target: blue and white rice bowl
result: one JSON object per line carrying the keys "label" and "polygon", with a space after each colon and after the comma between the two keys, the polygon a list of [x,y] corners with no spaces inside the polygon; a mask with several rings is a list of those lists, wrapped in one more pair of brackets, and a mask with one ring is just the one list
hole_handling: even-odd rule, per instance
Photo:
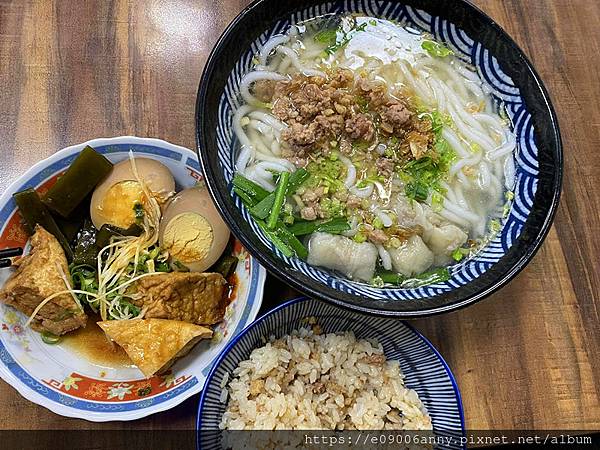
{"label": "blue and white rice bowl", "polygon": [[[254,349],[262,347],[270,336],[281,337],[306,325],[306,319],[314,317],[324,333],[338,333],[352,331],[358,339],[375,339],[382,345],[387,359],[399,361],[406,387],[415,390],[432,420],[434,435],[456,439],[450,444],[438,448],[461,448],[460,439],[464,434],[464,419],[460,394],[455,380],[447,364],[429,341],[407,323],[398,320],[360,315],[313,299],[299,298],[285,303],[258,319],[233,339],[216,361],[207,379],[200,401],[197,424],[199,449],[221,448],[221,441],[224,436],[220,424],[227,405],[222,389],[233,376],[233,372],[240,362],[246,360]],[[244,433],[234,435],[242,438]]]}

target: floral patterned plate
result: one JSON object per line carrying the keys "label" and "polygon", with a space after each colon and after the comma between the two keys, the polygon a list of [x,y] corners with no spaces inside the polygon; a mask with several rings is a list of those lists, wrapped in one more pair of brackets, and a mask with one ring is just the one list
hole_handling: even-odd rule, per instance
{"label": "floral patterned plate", "polygon": [[[266,271],[246,251],[237,240],[232,253],[239,259],[235,275],[234,298],[227,310],[225,320],[216,328],[214,339],[199,343],[188,355],[177,362],[166,375],[145,379],[140,371],[127,360],[109,362],[87,357],[80,347],[73,346],[68,337],[54,346],[43,343],[38,333],[24,327],[27,317],[7,305],[0,304],[0,376],[26,398],[61,415],[95,421],[132,420],[172,408],[192,395],[201,391],[213,361],[232,338],[256,317],[261,304]],[[137,155],[155,159],[168,166],[174,176],[179,189],[192,186],[202,178],[197,156],[192,151],[160,140],[131,137],[98,139],[66,148],[35,165],[8,188],[0,198],[0,248],[26,247],[28,238],[21,225],[20,217],[12,197],[12,193],[31,187],[42,193],[46,191],[86,145],[90,145],[114,162],[127,158],[130,150]],[[4,284],[11,270],[0,270],[0,286]]]}

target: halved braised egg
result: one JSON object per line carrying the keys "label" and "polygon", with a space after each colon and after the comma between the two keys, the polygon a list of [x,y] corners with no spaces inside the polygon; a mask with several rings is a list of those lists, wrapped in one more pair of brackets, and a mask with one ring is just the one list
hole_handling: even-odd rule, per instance
{"label": "halved braised egg", "polygon": [[[127,159],[116,164],[106,179],[96,187],[91,199],[90,210],[91,219],[95,227],[99,229],[106,223],[123,228],[127,228],[136,222],[135,211],[135,204],[145,205],[146,200],[142,187],[134,174],[131,160]],[[173,195],[175,190],[175,182],[173,176],[167,167],[155,160],[146,158],[135,158],[135,166],[139,177],[157,200],[162,207]]]}
{"label": "halved braised egg", "polygon": [[228,242],[230,234],[229,230],[217,211],[205,186],[198,186],[183,190],[174,197],[168,205],[161,221],[159,237],[160,248],[169,252],[174,261],[178,261],[184,265],[192,271],[202,272],[212,266],[222,254]]}

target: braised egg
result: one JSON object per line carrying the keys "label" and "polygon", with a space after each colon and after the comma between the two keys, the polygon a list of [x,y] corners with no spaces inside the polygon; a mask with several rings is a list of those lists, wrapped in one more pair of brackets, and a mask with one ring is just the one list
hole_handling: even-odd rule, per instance
{"label": "braised egg", "polygon": [[199,186],[183,190],[174,197],[168,205],[161,221],[159,237],[160,247],[171,255],[173,261],[177,261],[184,265],[192,271],[201,272],[206,270],[214,264],[220,257],[227,245],[230,234],[229,230],[217,211],[205,186]]}
{"label": "braised egg", "polygon": [[[110,224],[123,228],[127,228],[136,222],[136,205],[144,205],[147,201],[141,185],[134,174],[131,160],[127,159],[114,165],[112,171],[104,181],[97,186],[92,196],[90,207],[90,214],[94,226],[99,229],[105,224]],[[175,182],[173,176],[167,167],[155,160],[146,158],[135,158],[135,165],[139,178],[147,187],[162,207],[173,195],[175,190]]]}

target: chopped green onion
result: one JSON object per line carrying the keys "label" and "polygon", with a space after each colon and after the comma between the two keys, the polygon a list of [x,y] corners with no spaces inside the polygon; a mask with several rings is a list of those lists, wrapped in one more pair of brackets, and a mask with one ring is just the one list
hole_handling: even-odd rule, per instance
{"label": "chopped green onion", "polygon": [[368,177],[359,181],[356,186],[358,187],[356,188],[364,188],[371,184],[373,184],[377,182],[384,182],[385,180],[383,176],[371,176],[373,177]]}
{"label": "chopped green onion", "polygon": [[[342,29],[335,30],[335,36],[332,40],[333,35],[330,31],[328,34],[324,34],[319,38],[325,43],[329,42],[329,44],[325,51],[326,54],[333,54],[347,45],[350,41],[356,32],[365,31],[367,24],[368,23],[364,23],[354,28],[347,33]],[[341,39],[338,38],[338,34],[340,35]],[[326,42],[325,39],[329,39]]]}
{"label": "chopped green onion", "polygon": [[374,287],[378,288],[382,288],[385,286],[385,282],[383,280],[380,276],[375,276],[371,281],[370,285],[371,284]]}
{"label": "chopped green onion", "polygon": [[424,40],[421,45],[421,46],[430,56],[435,57],[446,57],[455,53],[445,46],[437,42],[429,40]]}
{"label": "chopped green onion", "polygon": [[433,211],[435,212],[439,212],[443,209],[444,199],[444,198],[439,192],[435,191],[432,193],[431,206]]}
{"label": "chopped green onion", "polygon": [[421,202],[426,200],[428,196],[429,190],[427,186],[422,183],[417,181],[418,182],[411,182],[406,185],[405,189],[407,197]]}
{"label": "chopped green onion", "polygon": [[172,266],[179,272],[189,272],[190,270],[188,267],[178,260],[173,260],[172,262]]}
{"label": "chopped green onion", "polygon": [[50,345],[54,345],[58,343],[60,340],[60,336],[58,336],[54,334],[47,331],[44,331],[39,334],[41,334],[41,338],[43,342]]}
{"label": "chopped green onion", "polygon": [[359,232],[354,235],[353,240],[358,243],[362,243],[366,241],[367,239],[366,235],[362,233]]}
{"label": "chopped green onion", "polygon": [[458,262],[462,260],[464,257],[465,256],[461,250],[461,248],[457,248],[451,253],[451,257],[456,261]]}
{"label": "chopped green onion", "polygon": [[381,279],[385,284],[390,284],[404,288],[414,288],[434,283],[446,281],[450,279],[450,271],[446,268],[441,268],[423,273],[410,278],[408,278],[401,274],[385,270],[381,270],[377,272],[376,277]]}
{"label": "chopped green onion", "polygon": [[489,223],[489,228],[492,233],[496,233],[501,230],[501,225],[500,221],[496,219],[492,219]]}
{"label": "chopped green onion", "polygon": [[163,262],[157,262],[159,263],[155,263],[155,271],[158,272],[170,272],[171,269],[170,268],[168,264],[169,263]]}
{"label": "chopped green onion", "polygon": [[128,312],[132,314],[134,318],[140,314],[141,310],[140,308],[125,300],[121,299],[119,302],[122,307]]}
{"label": "chopped green onion", "polygon": [[337,38],[337,29],[325,29],[315,34],[314,40],[320,43],[327,44],[332,46],[335,45]]}

